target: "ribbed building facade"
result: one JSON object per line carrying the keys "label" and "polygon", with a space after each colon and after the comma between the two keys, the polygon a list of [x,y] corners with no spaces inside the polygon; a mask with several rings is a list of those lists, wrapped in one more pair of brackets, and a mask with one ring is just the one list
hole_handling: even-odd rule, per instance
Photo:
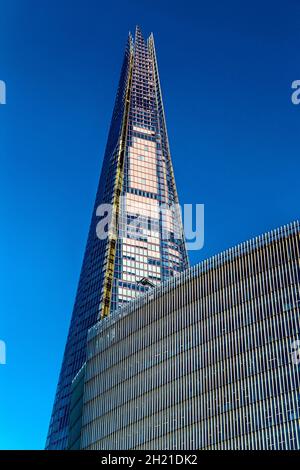
{"label": "ribbed building facade", "polygon": [[[126,304],[149,288],[177,275],[189,266],[180,215],[176,210],[178,199],[173,172],[153,35],[146,40],[137,26],[134,40],[129,34],[104,157],[102,170],[93,212],[72,316],[53,408],[46,445],[46,449],[65,449],[68,444],[71,384],[86,359],[87,330],[101,319],[107,316],[122,304]],[[110,217],[106,217],[104,207],[111,209]]]}
{"label": "ribbed building facade", "polygon": [[81,448],[89,449],[300,449],[300,369],[293,353],[293,345],[300,335],[300,224],[295,222],[247,242],[203,262],[118,310],[89,330],[85,378],[81,438]]}

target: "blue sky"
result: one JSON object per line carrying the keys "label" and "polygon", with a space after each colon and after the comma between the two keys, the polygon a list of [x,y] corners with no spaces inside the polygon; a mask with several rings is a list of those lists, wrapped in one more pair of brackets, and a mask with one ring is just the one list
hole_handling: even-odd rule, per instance
{"label": "blue sky", "polygon": [[175,174],[181,203],[205,203],[205,246],[201,251],[192,252],[191,261],[195,263],[247,239],[298,218],[299,214],[299,137],[300,107],[291,103],[291,82],[300,78],[299,59],[300,5],[298,1],[196,1],[174,2],[158,1],[102,2],[95,0],[71,0],[44,2],[36,0],[2,0],[0,8],[0,79],[7,83],[7,104],[0,107],[0,182],[1,212],[0,251],[1,258],[0,337],[7,345],[7,366],[0,366],[0,449],[43,448],[72,308],[113,105],[127,32],[140,24],[145,35],[154,31]]}

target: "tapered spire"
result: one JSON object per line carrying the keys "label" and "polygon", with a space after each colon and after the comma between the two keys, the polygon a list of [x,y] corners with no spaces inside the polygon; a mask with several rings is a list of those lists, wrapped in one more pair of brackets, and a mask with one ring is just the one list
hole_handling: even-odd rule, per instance
{"label": "tapered spire", "polygon": [[[158,72],[158,68],[152,35],[145,41],[141,29],[137,25],[134,40],[129,32],[113,113],[93,214],[67,341],[47,441],[47,449],[62,449],[68,447],[71,382],[86,360],[86,341],[89,328],[118,308],[154,286],[175,276],[188,266],[187,255],[180,223],[169,213],[167,227],[163,227],[163,213],[161,206],[169,207],[178,203],[178,199],[173,172]],[[101,210],[106,204],[110,205],[112,215],[107,232],[99,233]]]}

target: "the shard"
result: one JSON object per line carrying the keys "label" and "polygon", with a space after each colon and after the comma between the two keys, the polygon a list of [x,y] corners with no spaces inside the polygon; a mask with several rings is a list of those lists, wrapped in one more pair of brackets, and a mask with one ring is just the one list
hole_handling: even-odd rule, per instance
{"label": "the shard", "polygon": [[71,382],[86,360],[86,342],[88,329],[115,309],[154,286],[176,275],[189,267],[178,206],[178,201],[170,153],[153,34],[146,41],[137,26],[134,41],[129,33],[109,134],[81,272],[53,409],[46,445],[47,449],[67,449]]}

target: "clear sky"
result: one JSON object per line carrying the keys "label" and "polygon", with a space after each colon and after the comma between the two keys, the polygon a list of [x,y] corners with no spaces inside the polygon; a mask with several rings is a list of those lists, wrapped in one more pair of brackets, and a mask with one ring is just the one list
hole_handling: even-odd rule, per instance
{"label": "clear sky", "polygon": [[0,367],[0,448],[43,448],[52,406],[104,150],[127,33],[139,23],[145,35],[154,31],[175,175],[181,203],[205,203],[205,247],[200,251],[192,253],[191,262],[195,263],[234,245],[299,217],[299,140],[300,106],[293,105],[290,98],[292,81],[300,78],[299,54],[300,48],[300,5],[298,1],[187,1],[182,2],[150,1],[50,0],[0,0],[0,78],[7,84],[7,104],[0,107],[0,153],[1,161],[0,184],[1,216],[0,249],[1,260],[0,337],[7,345],[7,365]]}

